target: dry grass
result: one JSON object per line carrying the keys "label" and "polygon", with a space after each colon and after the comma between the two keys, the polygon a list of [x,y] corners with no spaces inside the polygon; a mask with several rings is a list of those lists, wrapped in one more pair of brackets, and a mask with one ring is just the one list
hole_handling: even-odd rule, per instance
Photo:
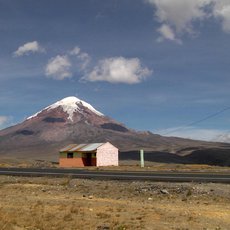
{"label": "dry grass", "polygon": [[[97,171],[101,170],[124,171],[155,171],[184,172],[211,172],[230,173],[230,167],[214,166],[202,164],[182,164],[168,163],[146,162],[146,167],[142,168],[139,166],[139,162],[134,163],[133,165],[131,161],[127,162],[125,161],[120,161],[120,166],[112,167],[84,167],[84,169],[89,170],[95,170]],[[36,168],[59,168],[59,167],[58,163],[46,161],[36,160],[27,160],[23,159],[19,160],[13,159],[2,159],[1,158],[0,167],[12,167],[31,168],[29,167]],[[128,164],[126,165],[125,166],[125,162]]]}
{"label": "dry grass", "polygon": [[165,163],[161,163],[151,162],[151,164],[147,164],[147,166],[143,168],[142,168],[138,165],[135,166],[131,165],[122,165],[118,167],[86,167],[86,169],[91,170],[104,170],[123,171],[156,171],[181,172],[217,172],[230,173],[230,167],[213,166],[209,165],[199,164],[183,164]]}
{"label": "dry grass", "polygon": [[[74,229],[99,230],[114,229],[112,230],[137,229],[147,229],[151,230],[156,229],[203,229],[229,229],[230,223],[230,185],[202,184],[180,184],[164,183],[101,181],[73,179],[67,178],[25,178],[0,176],[0,229],[13,230],[27,229],[32,230],[43,230],[52,229],[69,230]],[[163,194],[161,189],[166,189],[169,194]]]}

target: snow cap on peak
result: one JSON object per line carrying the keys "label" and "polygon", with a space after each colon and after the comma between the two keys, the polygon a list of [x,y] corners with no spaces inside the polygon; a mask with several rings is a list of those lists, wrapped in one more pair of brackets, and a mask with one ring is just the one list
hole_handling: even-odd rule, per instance
{"label": "snow cap on peak", "polygon": [[74,112],[81,112],[82,110],[82,108],[78,106],[81,105],[87,108],[94,113],[100,116],[105,116],[100,112],[98,111],[92,106],[88,103],[74,96],[70,96],[70,97],[63,98],[63,99],[47,107],[41,111],[27,118],[27,120],[32,118],[36,116],[41,112],[44,110],[48,110],[57,108],[58,107],[62,107],[63,111],[69,114],[68,119],[72,121]]}
{"label": "snow cap on peak", "polygon": [[66,106],[72,107],[76,107],[76,103],[78,103],[85,102],[83,101],[78,98],[73,96],[68,96],[70,97],[63,98],[62,100],[58,101],[55,103],[49,106],[50,107],[57,105],[59,106],[63,106],[68,107]]}
{"label": "snow cap on peak", "polygon": [[79,99],[79,98],[72,96],[69,97],[67,97],[57,102],[50,106],[49,105],[49,109],[53,109],[59,107],[60,105],[63,109],[63,111],[68,113],[69,115],[68,119],[72,120],[73,114],[73,113],[77,111],[81,111],[81,110],[78,105],[81,104],[85,107],[87,108],[96,114],[100,116],[102,116],[104,115],[95,109],[88,103],[84,101]]}

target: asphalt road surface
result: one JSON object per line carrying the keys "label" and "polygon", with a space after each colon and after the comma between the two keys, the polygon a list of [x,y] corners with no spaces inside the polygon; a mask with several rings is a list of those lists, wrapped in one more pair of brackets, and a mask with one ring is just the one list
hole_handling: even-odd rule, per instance
{"label": "asphalt road surface", "polygon": [[23,176],[40,177],[44,176],[51,177],[64,177],[68,176],[72,178],[96,179],[111,180],[131,180],[135,181],[136,180],[148,181],[181,182],[203,182],[224,183],[230,183],[230,173],[192,173],[162,172],[153,172],[121,171],[97,171],[81,169],[57,169],[52,168],[50,169],[46,168],[42,169],[34,168],[0,168],[0,175]]}

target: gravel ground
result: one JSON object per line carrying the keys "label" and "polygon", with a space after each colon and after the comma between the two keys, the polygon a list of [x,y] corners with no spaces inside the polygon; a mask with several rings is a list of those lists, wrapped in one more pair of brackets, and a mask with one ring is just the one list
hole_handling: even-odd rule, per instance
{"label": "gravel ground", "polygon": [[183,183],[130,182],[88,180],[65,178],[41,178],[0,176],[0,229],[13,230],[29,229],[34,230],[61,229],[59,230],[79,229],[105,230],[112,229],[116,230],[135,229],[147,229],[151,230],[158,229],[175,229],[179,230],[192,229],[225,229],[229,229],[230,223],[230,185],[221,184]]}

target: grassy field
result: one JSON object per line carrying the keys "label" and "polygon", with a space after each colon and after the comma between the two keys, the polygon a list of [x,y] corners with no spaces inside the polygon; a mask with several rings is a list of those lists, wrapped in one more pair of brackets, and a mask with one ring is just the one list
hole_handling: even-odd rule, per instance
{"label": "grassy field", "polygon": [[152,230],[157,229],[173,229],[177,230],[194,229],[225,229],[229,229],[230,223],[230,185],[219,184],[175,183],[135,182],[104,181],[62,178],[41,178],[0,176],[0,229],[4,230],[19,230],[23,229],[36,230],[58,229],[63,230],[79,229],[94,230],[105,230],[112,229],[117,230],[132,229],[147,229]]}

